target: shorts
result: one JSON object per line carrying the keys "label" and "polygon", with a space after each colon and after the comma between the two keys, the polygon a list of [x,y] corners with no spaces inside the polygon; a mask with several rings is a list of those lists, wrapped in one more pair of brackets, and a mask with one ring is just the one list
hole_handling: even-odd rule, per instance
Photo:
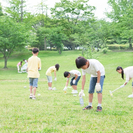
{"label": "shorts", "polygon": [[47,76],[46,74],[48,82],[48,83],[51,82],[52,84],[52,76]]}
{"label": "shorts", "polygon": [[38,78],[29,78],[29,85],[37,88],[38,86]]}
{"label": "shorts", "polygon": [[[89,88],[88,93],[94,93],[95,89],[95,86],[97,82],[97,77],[91,77],[90,80],[90,84]],[[101,91],[95,91],[98,93],[102,93],[104,80],[105,76],[101,76],[100,79]]]}
{"label": "shorts", "polygon": [[76,80],[75,84],[73,84],[73,79],[74,81],[75,77],[72,78],[70,83],[71,87],[72,85],[76,85],[76,87],[81,76],[78,76]]}

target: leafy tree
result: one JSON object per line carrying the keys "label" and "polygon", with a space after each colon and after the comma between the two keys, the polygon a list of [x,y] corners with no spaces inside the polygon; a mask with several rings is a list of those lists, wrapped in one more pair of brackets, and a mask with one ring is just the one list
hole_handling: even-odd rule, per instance
{"label": "leafy tree", "polygon": [[55,8],[52,8],[51,10],[54,18],[58,19],[60,21],[56,24],[58,24],[58,26],[60,26],[64,27],[64,33],[68,36],[69,40],[69,44],[70,43],[74,46],[70,46],[73,48],[71,49],[75,49],[75,44],[73,43],[75,38],[74,36],[76,35],[76,37],[78,33],[80,33],[81,26],[82,27],[84,27],[89,24],[88,23],[84,23],[84,25],[79,25],[81,24],[80,21],[85,21],[89,20],[90,21],[94,18],[94,14],[91,12],[96,8],[92,6],[89,6],[87,2],[90,0],[72,0],[74,1],[68,0],[61,0],[61,2],[57,3],[56,2]]}
{"label": "leafy tree", "polygon": [[133,24],[132,26],[133,20],[133,0],[108,0],[108,4],[112,7],[112,11],[109,13],[107,13],[107,16],[114,22],[118,24],[121,29],[120,32],[119,31],[121,37],[124,38],[128,39],[129,41],[129,48],[132,48],[133,31]]}
{"label": "leafy tree", "polygon": [[23,20],[23,18],[26,13],[26,11],[24,11],[24,7],[27,5],[25,5],[26,1],[24,0],[8,0],[10,5],[10,7],[6,7],[5,11],[6,11],[7,14],[11,17],[17,22],[22,22]]}
{"label": "leafy tree", "polygon": [[0,4],[0,16],[4,15],[3,14],[1,3]]}
{"label": "leafy tree", "polygon": [[4,68],[7,68],[7,61],[12,52],[16,50],[14,49],[20,49],[24,48],[25,44],[26,46],[26,40],[29,35],[25,28],[25,27],[21,22],[21,26],[20,24],[13,21],[13,20],[6,16],[2,16],[4,17],[0,17],[0,51],[3,55],[5,62]]}

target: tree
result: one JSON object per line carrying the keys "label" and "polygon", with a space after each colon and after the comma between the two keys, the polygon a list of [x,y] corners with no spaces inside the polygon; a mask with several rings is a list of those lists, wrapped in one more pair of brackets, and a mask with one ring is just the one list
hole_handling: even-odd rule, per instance
{"label": "tree", "polygon": [[0,4],[0,16],[4,15],[3,14],[1,3]]}
{"label": "tree", "polygon": [[87,2],[90,0],[72,0],[74,1],[68,0],[61,0],[61,2],[57,3],[56,2],[55,8],[52,8],[51,11],[53,15],[53,18],[55,18],[59,20],[57,24],[57,26],[61,26],[64,27],[64,33],[68,36],[69,40],[69,44],[72,44],[72,49],[75,49],[75,44],[72,42],[74,42],[73,38],[74,40],[74,35],[80,33],[80,28],[83,27],[87,27],[85,26],[89,24],[88,23],[84,23],[84,25],[81,25],[81,21],[85,22],[86,21],[92,21],[90,20],[94,19],[94,14],[91,12],[96,8],[93,6],[89,6]]}
{"label": "tree", "polygon": [[5,61],[4,68],[7,68],[7,61],[12,52],[16,50],[14,49],[20,49],[24,48],[25,44],[26,46],[26,40],[29,35],[25,28],[25,27],[21,22],[21,26],[19,23],[17,23],[10,18],[6,16],[2,16],[4,17],[0,17],[0,51],[3,55]]}
{"label": "tree", "polygon": [[24,11],[24,7],[27,5],[25,5],[26,1],[24,0],[9,0],[10,7],[6,7],[5,12],[6,10],[6,14],[7,12],[9,16],[13,18],[16,22],[22,22],[23,20],[23,18],[26,13],[26,11]]}
{"label": "tree", "polygon": [[108,4],[112,7],[112,11],[109,13],[107,13],[107,15],[110,19],[111,18],[112,21],[118,24],[121,29],[120,32],[120,36],[123,38],[125,38],[129,40],[129,46],[130,50],[132,47],[133,31],[133,24],[132,26],[133,20],[133,0],[108,0]]}

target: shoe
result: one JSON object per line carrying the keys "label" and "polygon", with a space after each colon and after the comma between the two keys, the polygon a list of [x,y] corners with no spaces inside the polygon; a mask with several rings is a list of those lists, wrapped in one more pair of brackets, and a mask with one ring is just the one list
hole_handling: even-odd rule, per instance
{"label": "shoe", "polygon": [[77,94],[79,92],[77,90],[73,90],[72,93],[73,94]]}
{"label": "shoe", "polygon": [[31,98],[34,100],[37,98],[35,96]]}
{"label": "shoe", "polygon": [[84,108],[82,109],[85,110],[89,110],[93,109],[93,107],[88,105]]}
{"label": "shoe", "polygon": [[132,94],[127,97],[129,98],[133,98],[133,94]]}
{"label": "shoe", "polygon": [[31,93],[29,97],[31,100],[33,96]]}
{"label": "shoe", "polygon": [[102,107],[101,106],[97,106],[97,108],[96,112],[101,112],[102,111]]}
{"label": "shoe", "polygon": [[48,88],[48,90],[52,90],[52,88]]}

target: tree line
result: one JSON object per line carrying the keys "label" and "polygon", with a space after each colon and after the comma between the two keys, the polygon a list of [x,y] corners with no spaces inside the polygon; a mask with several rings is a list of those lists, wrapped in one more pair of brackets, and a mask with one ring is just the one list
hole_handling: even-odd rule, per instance
{"label": "tree line", "polygon": [[[51,50],[53,48],[61,54],[64,47],[69,48],[67,49],[73,50],[77,47],[87,47],[92,50],[95,46],[97,48],[101,47],[103,48],[107,46],[107,44],[114,44],[112,43],[123,44],[128,43],[130,49],[132,49],[133,29],[133,0],[108,0],[108,3],[111,8],[111,12],[105,12],[107,17],[111,20],[107,22],[105,18],[100,20],[96,18],[94,13],[95,7],[88,4],[89,0],[62,0],[55,4],[54,8],[48,9],[48,7],[45,3],[45,1],[43,1],[39,4],[37,8],[40,13],[32,13],[26,11],[26,0],[7,0],[9,6],[3,10],[0,2],[0,51],[3,55],[5,60],[5,69],[7,66],[7,61],[9,57],[14,50],[19,50],[25,48],[25,46],[30,47],[37,47],[41,50],[47,50],[48,46]],[[48,10],[51,10],[51,16],[48,15]]]}

